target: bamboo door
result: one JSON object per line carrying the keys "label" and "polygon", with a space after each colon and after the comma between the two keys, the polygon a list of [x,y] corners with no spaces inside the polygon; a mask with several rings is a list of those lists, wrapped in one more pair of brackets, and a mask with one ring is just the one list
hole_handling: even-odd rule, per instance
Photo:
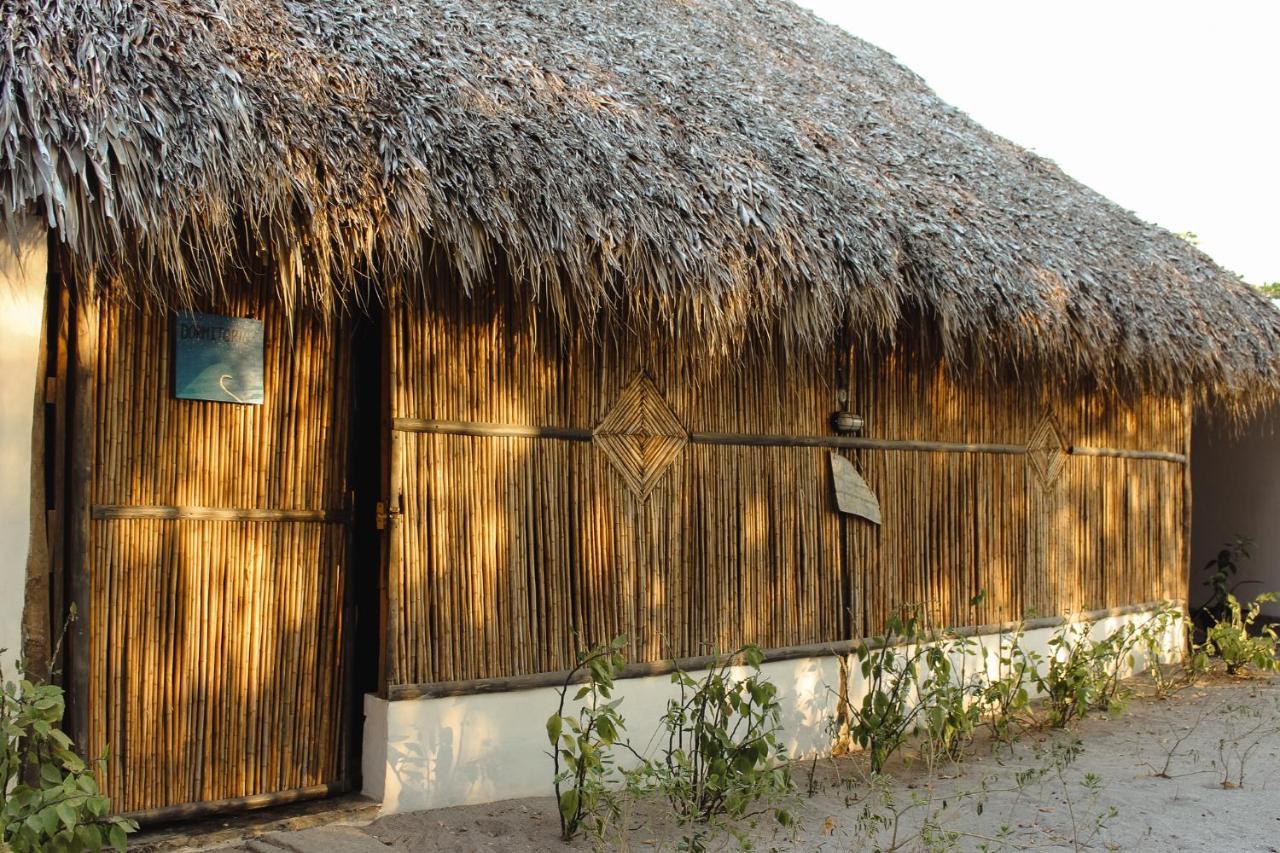
{"label": "bamboo door", "polygon": [[212,313],[263,320],[265,402],[251,405],[175,399],[171,392],[170,316],[107,299],[81,306],[76,316],[76,403],[72,444],[71,595],[82,613],[72,633],[72,723],[90,756],[109,755],[98,776],[117,813],[193,812],[183,804],[252,805],[333,791],[344,784],[344,647],[346,639],[347,476],[349,340],[341,326],[305,317],[287,318],[275,302],[250,292],[201,307]]}

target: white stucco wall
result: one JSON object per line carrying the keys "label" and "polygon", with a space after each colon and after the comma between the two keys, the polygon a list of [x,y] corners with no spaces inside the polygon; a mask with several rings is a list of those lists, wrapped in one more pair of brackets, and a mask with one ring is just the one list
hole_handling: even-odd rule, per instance
{"label": "white stucco wall", "polygon": [[21,649],[21,628],[32,510],[31,479],[33,418],[35,411],[45,302],[47,265],[46,232],[40,221],[32,220],[16,235],[0,235],[0,431],[0,648],[6,649],[1,659],[7,675],[12,675],[13,664]]}
{"label": "white stucco wall", "polygon": [[[1203,604],[1211,592],[1203,583],[1209,574],[1202,569],[1237,533],[1255,540],[1251,559],[1241,562],[1237,579],[1255,582],[1240,586],[1237,595],[1244,601],[1263,591],[1280,591],[1280,410],[1271,410],[1240,428],[1224,423],[1198,421],[1193,432],[1192,462],[1193,492],[1192,574],[1189,595],[1191,606]],[[1280,602],[1264,606],[1268,615],[1280,617]]]}
{"label": "white stucco wall", "polygon": [[[544,725],[558,703],[557,691],[550,687],[503,693],[387,702],[371,695],[365,697],[363,772],[364,793],[381,801],[384,814],[543,795],[550,793],[552,769]],[[761,670],[778,688],[783,711],[782,722],[789,755],[798,758],[827,753],[831,744],[830,722],[835,716],[840,664],[835,655],[766,663]],[[670,697],[677,695],[668,675],[619,680],[614,696],[624,697],[620,707],[633,746],[644,752]],[[1140,623],[1150,618],[1149,612],[1102,618],[1093,625],[1093,636],[1099,639],[1129,622]],[[1058,628],[1031,630],[1023,638],[1023,647],[1048,656],[1048,642]],[[855,658],[850,660],[850,698],[857,703],[865,690]],[[1170,655],[1179,654],[1181,629],[1173,625],[1164,642]],[[988,649],[999,650],[1000,634],[974,638]],[[980,669],[982,658],[976,649],[968,664],[971,670]],[[1145,668],[1145,662],[1138,658],[1137,669]]]}

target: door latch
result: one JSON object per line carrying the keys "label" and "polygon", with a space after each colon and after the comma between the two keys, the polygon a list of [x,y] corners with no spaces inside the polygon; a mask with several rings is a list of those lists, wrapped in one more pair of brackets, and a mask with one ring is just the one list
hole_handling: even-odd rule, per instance
{"label": "door latch", "polygon": [[385,530],[390,520],[399,516],[402,514],[397,501],[395,506],[388,508],[385,502],[379,501],[376,505],[375,516],[376,514],[376,526],[378,530]]}

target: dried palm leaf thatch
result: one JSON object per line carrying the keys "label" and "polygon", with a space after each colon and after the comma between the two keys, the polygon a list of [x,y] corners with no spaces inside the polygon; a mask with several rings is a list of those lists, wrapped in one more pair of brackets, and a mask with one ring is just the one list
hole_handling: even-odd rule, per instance
{"label": "dried palm leaf thatch", "polygon": [[0,188],[4,218],[38,209],[77,262],[136,281],[142,296],[172,303],[221,288],[247,256],[276,265],[282,302],[340,308],[373,297],[387,280],[419,281],[431,258],[447,260],[465,288],[487,287],[500,260],[524,290],[561,322],[590,326],[609,317],[727,350],[746,337],[771,336],[800,349],[825,348],[842,331],[887,341],[913,311],[934,322],[952,365],[1028,365],[1114,387],[1250,401],[1280,390],[1280,315],[1196,249],[1066,177],[1055,165],[998,137],[945,103],[890,55],[780,0],[571,0],[0,0]]}

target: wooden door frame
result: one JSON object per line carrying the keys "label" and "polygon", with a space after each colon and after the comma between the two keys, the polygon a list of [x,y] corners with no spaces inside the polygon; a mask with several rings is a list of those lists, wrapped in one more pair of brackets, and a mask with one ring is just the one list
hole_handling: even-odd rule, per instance
{"label": "wooden door frame", "polygon": [[[383,666],[385,646],[387,545],[389,539],[381,525],[380,508],[385,500],[388,452],[385,427],[389,424],[389,397],[387,373],[386,311],[380,305],[370,306],[354,318],[351,329],[352,382],[348,470],[351,520],[345,596],[347,643],[344,662],[348,675],[344,680],[347,717],[344,723],[346,778],[356,790],[362,785],[363,696],[367,693],[385,696],[385,670]],[[357,670],[357,663],[373,666]]]}
{"label": "wooden door frame", "polygon": [[66,457],[67,483],[64,516],[65,539],[64,564],[67,611],[63,618],[72,619],[67,630],[65,659],[67,712],[71,737],[82,753],[88,740],[88,561],[91,515],[91,492],[96,436],[95,402],[96,398],[96,363],[98,343],[98,319],[93,307],[94,278],[91,272],[82,286],[73,287],[71,282],[63,280],[61,286],[69,320],[67,412],[66,417]]}
{"label": "wooden door frame", "polygon": [[40,351],[37,363],[38,399],[33,413],[31,482],[32,536],[44,535],[43,551],[33,550],[26,557],[22,616],[23,635],[20,650],[26,678],[61,685],[63,681],[60,638],[66,610],[63,567],[66,478],[66,430],[68,315],[65,292],[60,284],[59,250],[51,233],[47,240],[44,312],[39,340]]}
{"label": "wooden door frame", "polygon": [[401,518],[401,493],[399,463],[402,450],[402,437],[394,428],[394,393],[399,378],[396,330],[401,305],[398,288],[388,287],[380,327],[380,349],[382,360],[380,394],[380,473],[381,487],[377,511],[377,528],[380,534],[378,663],[377,694],[381,699],[388,699],[390,682],[396,677],[396,638],[390,634],[398,623],[395,617],[398,602],[395,598],[396,587],[392,579],[393,567],[399,564],[401,543],[397,531]]}

